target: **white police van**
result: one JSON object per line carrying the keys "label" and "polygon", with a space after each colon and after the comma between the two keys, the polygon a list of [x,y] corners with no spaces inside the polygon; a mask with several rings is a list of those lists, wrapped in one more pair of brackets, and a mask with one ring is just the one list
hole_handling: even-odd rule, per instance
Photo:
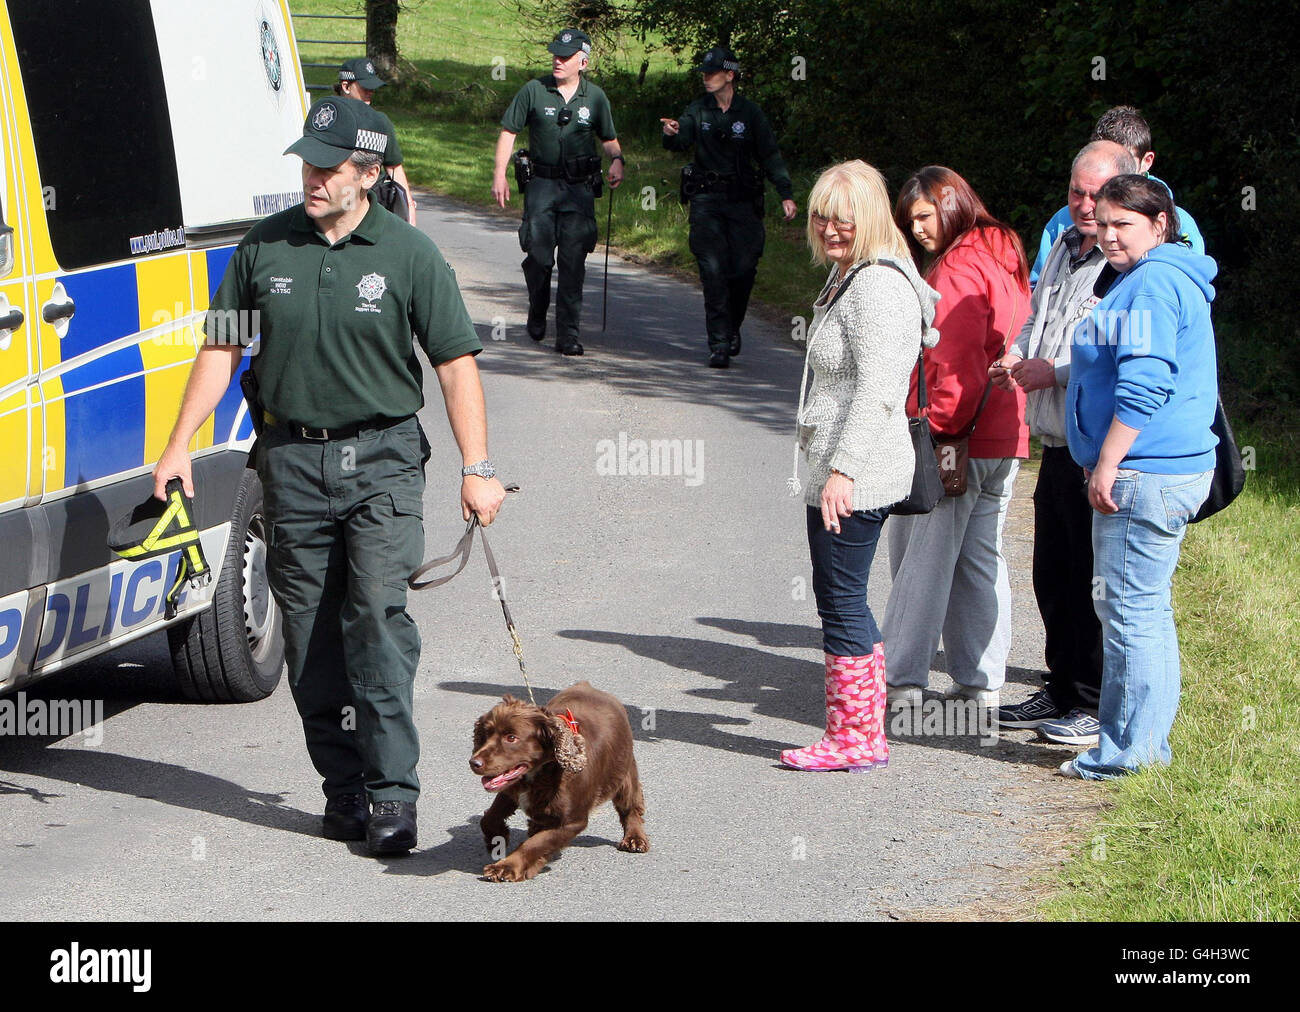
{"label": "white police van", "polygon": [[173,621],[166,620],[164,598],[179,564],[179,553],[134,563],[116,558],[106,546],[111,523],[152,493],[151,470],[166,444],[202,333],[202,319],[236,242],[256,219],[301,201],[300,163],[279,153],[300,134],[307,104],[289,13],[281,0],[0,0],[0,455],[0,694],[166,626],[183,693],[198,700],[255,700],[271,693],[281,677],[283,650],[279,616],[267,586],[260,485],[245,463],[253,432],[236,380],[194,442],[197,525],[215,579],[205,588],[186,592]]}

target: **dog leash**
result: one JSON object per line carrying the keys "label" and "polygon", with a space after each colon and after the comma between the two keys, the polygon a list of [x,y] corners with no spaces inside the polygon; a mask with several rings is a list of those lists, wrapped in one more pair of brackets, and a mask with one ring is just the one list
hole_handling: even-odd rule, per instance
{"label": "dog leash", "polygon": [[[447,583],[465,569],[471,554],[474,531],[478,530],[496,595],[500,603],[512,645],[531,703],[536,703],[526,669],[521,640],[514,623],[504,592],[504,583],[483,527],[477,514],[472,514],[464,533],[455,547],[448,555],[424,563],[412,573],[407,582],[410,589],[418,591],[437,587]],[[454,561],[458,556],[460,560],[458,567],[450,574],[434,579],[421,581],[424,575]],[[519,492],[520,486],[513,484],[505,487],[506,492]]]}

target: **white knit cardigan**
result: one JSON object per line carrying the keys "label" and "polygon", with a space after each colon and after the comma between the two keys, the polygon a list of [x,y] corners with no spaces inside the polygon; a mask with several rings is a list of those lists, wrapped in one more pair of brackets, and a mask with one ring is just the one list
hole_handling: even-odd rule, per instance
{"label": "white knit cardigan", "polygon": [[[853,479],[852,508],[856,511],[889,506],[910,492],[914,467],[913,449],[908,433],[906,407],[910,377],[922,344],[933,348],[940,337],[932,326],[938,294],[920,279],[911,260],[883,260],[858,268],[841,297],[827,310],[826,305],[838,268],[834,268],[816,303],[808,339],[797,421],[798,439],[791,493],[798,494],[798,451],[803,450],[810,471],[803,499],[808,506],[817,506],[832,467]],[[805,402],[804,392],[810,367],[814,378]]]}

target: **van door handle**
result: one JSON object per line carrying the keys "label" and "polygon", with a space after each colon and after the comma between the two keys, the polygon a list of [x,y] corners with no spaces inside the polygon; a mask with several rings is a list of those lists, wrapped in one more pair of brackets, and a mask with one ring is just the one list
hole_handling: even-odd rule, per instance
{"label": "van door handle", "polygon": [[25,318],[22,310],[18,307],[10,307],[4,295],[0,294],[0,311],[5,313],[0,319],[0,351],[7,351],[11,345],[14,331],[23,325]]}
{"label": "van door handle", "polygon": [[66,292],[61,282],[56,282],[50,300],[42,305],[42,319],[53,326],[57,335],[61,340],[66,334],[70,321],[76,310],[75,302]]}
{"label": "van door handle", "polygon": [[70,299],[66,302],[61,304],[46,303],[42,308],[42,317],[44,321],[51,324],[69,319],[74,315],[76,308],[74,301]]}

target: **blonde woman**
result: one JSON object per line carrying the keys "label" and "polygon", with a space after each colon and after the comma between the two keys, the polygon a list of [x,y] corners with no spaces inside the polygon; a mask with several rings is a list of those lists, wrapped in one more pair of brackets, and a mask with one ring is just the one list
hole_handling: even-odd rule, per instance
{"label": "blonde woman", "polygon": [[[866,600],[868,574],[889,507],[910,493],[914,463],[905,410],[910,375],[923,343],[932,348],[939,338],[931,326],[938,296],[918,275],[904,237],[895,224],[884,179],[874,167],[858,159],[830,167],[816,182],[809,197],[808,239],[814,261],[830,267],[829,278],[814,304],[798,414],[799,444],[810,472],[805,498],[814,590],[823,629],[825,664],[826,734],[817,744],[781,753],[783,764],[804,771],[866,770],[887,764],[888,752],[883,725],[886,689],[883,639]],[[805,401],[803,391],[810,368],[814,379]]]}

